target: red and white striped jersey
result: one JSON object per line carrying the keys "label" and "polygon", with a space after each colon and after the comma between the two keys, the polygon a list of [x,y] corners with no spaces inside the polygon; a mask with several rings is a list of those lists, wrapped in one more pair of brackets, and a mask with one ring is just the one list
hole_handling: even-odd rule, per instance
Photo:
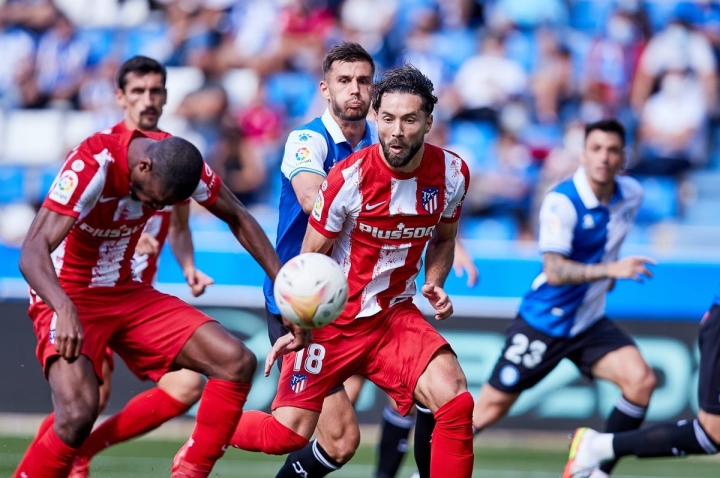
{"label": "red and white striped jersey", "polygon": [[346,323],[356,318],[370,316],[414,296],[416,292],[415,279],[422,266],[422,257],[425,247],[439,222],[454,222],[459,219],[461,207],[469,182],[468,167],[461,158],[436,146],[425,144],[425,152],[420,166],[411,173],[402,173],[391,170],[381,156],[380,145],[376,144],[355,153],[332,169],[318,194],[309,224],[326,237],[335,239],[331,255],[340,264],[348,278],[349,288],[348,305],[338,321]]}
{"label": "red and white striped jersey", "polygon": [[[155,238],[159,244],[159,250],[162,250],[170,228],[171,219],[173,206],[168,206],[157,212],[147,221],[143,233],[148,234]],[[159,264],[159,254],[155,255],[139,254],[135,253],[133,256],[133,271],[135,278],[148,284],[152,285],[156,277]],[[124,122],[125,121],[121,121],[110,128],[103,130],[102,134],[120,134],[129,131]],[[189,199],[181,204],[189,204]]]}
{"label": "red and white striped jersey", "polygon": [[[129,144],[133,138],[143,136],[158,140],[171,136],[166,133],[128,131],[121,134],[97,134],[90,137],[69,154],[42,206],[60,214],[74,217],[78,219],[67,236],[51,255],[60,284],[64,287],[91,287],[120,285],[133,280],[132,257],[138,240],[146,223],[156,212],[130,197],[130,181],[127,155]],[[192,196],[199,203],[206,206],[213,204],[217,198],[221,187],[220,179],[206,163],[198,185]]]}

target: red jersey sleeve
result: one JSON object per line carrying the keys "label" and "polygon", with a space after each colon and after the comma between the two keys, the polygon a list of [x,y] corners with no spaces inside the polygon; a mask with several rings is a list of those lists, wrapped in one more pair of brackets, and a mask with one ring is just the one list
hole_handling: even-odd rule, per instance
{"label": "red jersey sleeve", "polygon": [[461,158],[451,153],[453,157],[448,173],[450,177],[446,181],[448,184],[449,199],[446,207],[441,216],[441,221],[447,223],[452,223],[459,220],[464,200],[469,186],[470,178],[468,166]]}
{"label": "red jersey sleeve", "polygon": [[342,229],[345,220],[348,214],[347,206],[351,203],[351,193],[346,184],[346,180],[340,167],[336,167],[331,169],[326,180],[323,182],[316,198],[315,204],[309,218],[309,224],[321,234],[329,238],[336,238]]}
{"label": "red jersey sleeve", "polygon": [[60,214],[78,218],[83,211],[93,207],[97,201],[105,185],[108,166],[114,161],[107,149],[93,148],[87,139],[68,155],[63,165],[42,205],[44,207]]}
{"label": "red jersey sleeve", "polygon": [[206,162],[204,165],[199,183],[191,197],[204,206],[209,206],[215,203],[219,195],[222,183],[219,177]]}

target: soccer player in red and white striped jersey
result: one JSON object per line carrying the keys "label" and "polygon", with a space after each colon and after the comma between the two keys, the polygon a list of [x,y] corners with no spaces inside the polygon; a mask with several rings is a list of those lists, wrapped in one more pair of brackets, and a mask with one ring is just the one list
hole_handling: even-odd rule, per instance
{"label": "soccer player in red and white striped jersey", "polygon": [[278,454],[287,453],[305,445],[312,434],[328,391],[355,373],[368,378],[395,399],[400,412],[406,416],[416,400],[428,406],[437,421],[431,448],[431,477],[471,477],[473,461],[471,424],[473,404],[463,372],[451,347],[425,319],[414,304],[415,282],[425,257],[426,281],[421,292],[434,308],[436,320],[444,320],[452,314],[452,303],[442,287],[452,266],[459,214],[469,181],[468,167],[458,156],[423,141],[432,126],[432,112],[436,99],[431,81],[410,64],[389,72],[374,86],[373,107],[376,111],[380,143],[356,152],[330,171],[318,194],[301,252],[329,252],[345,271],[350,286],[348,304],[342,315],[332,324],[313,331],[313,339],[306,349],[290,354],[284,347],[295,343],[290,335],[277,341],[266,361],[266,374],[277,357],[286,353],[272,415],[253,411],[243,415],[232,443],[243,449]]}

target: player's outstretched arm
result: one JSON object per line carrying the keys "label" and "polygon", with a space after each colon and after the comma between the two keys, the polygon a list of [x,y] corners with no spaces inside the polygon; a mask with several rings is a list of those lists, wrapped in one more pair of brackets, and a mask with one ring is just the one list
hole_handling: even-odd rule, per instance
{"label": "player's outstretched arm", "polygon": [[654,260],[648,257],[638,256],[630,256],[614,262],[594,264],[587,264],[571,260],[559,253],[547,252],[543,255],[543,271],[547,278],[547,282],[552,285],[576,285],[604,279],[632,279],[638,281],[644,276],[649,278],[653,275],[647,268],[647,264],[655,264]]}
{"label": "player's outstretched arm", "polygon": [[435,318],[440,321],[447,318],[453,313],[452,304],[447,295],[442,289],[453,264],[456,239],[458,227],[457,222],[448,223],[440,222],[427,246],[425,257],[426,282],[422,289],[422,293],[436,310]]}
{"label": "player's outstretched arm", "polygon": [[194,255],[194,248],[191,231],[189,225],[190,204],[186,202],[175,205],[172,209],[170,227],[168,233],[168,242],[175,258],[182,270],[185,278],[191,289],[193,296],[197,297],[203,294],[207,286],[212,285],[214,282],[212,278],[195,268]]}
{"label": "player's outstretched arm", "polygon": [[464,271],[467,275],[467,286],[472,287],[476,285],[479,277],[479,272],[472,258],[460,240],[456,239],[455,243],[453,267],[457,276],[461,277]]}
{"label": "player's outstretched arm", "polygon": [[281,262],[268,238],[260,226],[244,205],[234,196],[223,183],[217,200],[206,208],[217,217],[227,223],[237,240],[252,256],[260,265],[273,282],[281,266]]}
{"label": "player's outstretched arm", "polygon": [[38,213],[30,227],[22,246],[19,267],[28,284],[57,315],[55,335],[55,346],[60,356],[70,361],[76,359],[80,354],[84,338],[82,329],[74,305],[60,285],[50,255],[61,243],[68,234],[77,220],[73,217],[59,214],[43,207]]}
{"label": "player's outstretched arm", "polygon": [[306,253],[313,252],[325,254],[329,251],[334,241],[334,239],[325,236],[318,232],[313,226],[309,225],[306,230],[306,233],[301,248],[301,253]]}

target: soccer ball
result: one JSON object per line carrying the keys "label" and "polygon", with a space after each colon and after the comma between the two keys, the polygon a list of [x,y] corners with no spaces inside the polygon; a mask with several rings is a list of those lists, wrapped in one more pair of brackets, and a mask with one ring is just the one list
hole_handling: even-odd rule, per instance
{"label": "soccer ball", "polygon": [[348,292],[348,285],[347,280],[340,266],[332,259],[325,255],[317,253],[306,253],[295,257],[289,261],[280,269],[274,284],[274,296],[278,307],[282,315],[289,321],[304,328],[315,328],[324,326],[335,320],[342,312],[347,302]]}

